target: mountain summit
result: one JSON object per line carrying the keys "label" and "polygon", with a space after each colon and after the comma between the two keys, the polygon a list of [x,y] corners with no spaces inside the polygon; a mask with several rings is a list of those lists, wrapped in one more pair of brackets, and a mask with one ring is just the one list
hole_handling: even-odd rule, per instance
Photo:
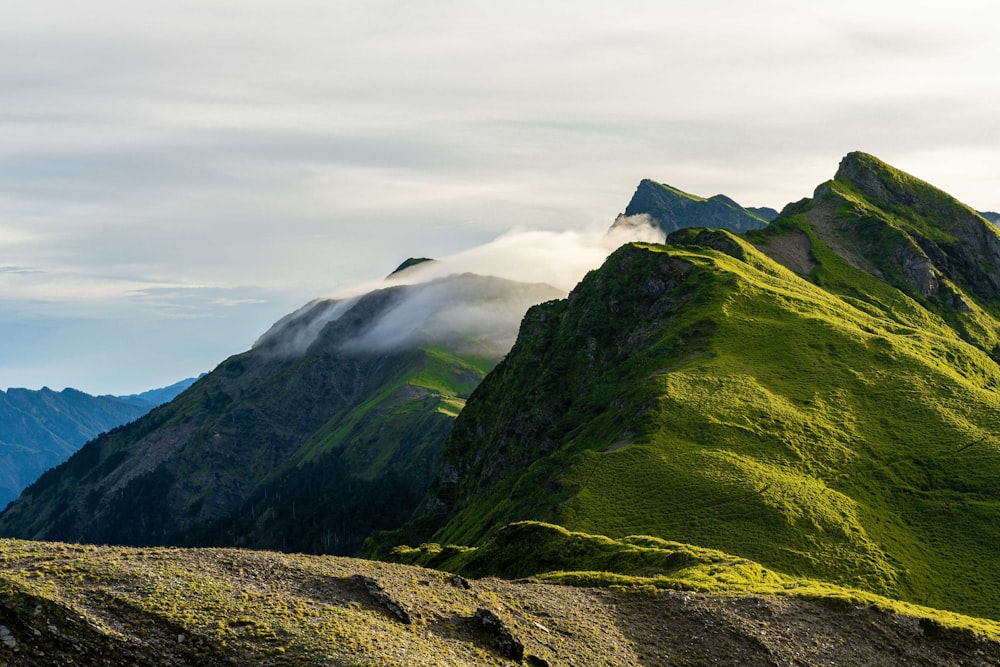
{"label": "mountain summit", "polygon": [[681,228],[698,227],[723,228],[739,232],[762,228],[778,214],[775,210],[766,208],[746,209],[727,196],[719,194],[706,199],[645,178],[640,183],[625,211],[612,226],[628,225],[632,216],[648,216],[649,220],[667,235]]}

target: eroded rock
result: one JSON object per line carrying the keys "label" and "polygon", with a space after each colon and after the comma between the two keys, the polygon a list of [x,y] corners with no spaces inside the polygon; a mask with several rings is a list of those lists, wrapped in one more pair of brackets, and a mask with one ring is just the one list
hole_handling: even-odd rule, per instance
{"label": "eroded rock", "polygon": [[352,579],[362,584],[365,588],[368,594],[381,606],[390,612],[390,614],[405,624],[411,624],[412,620],[409,610],[401,603],[397,602],[390,597],[379,583],[373,579],[359,574],[354,574]]}
{"label": "eroded rock", "polygon": [[496,614],[485,608],[478,608],[474,616],[482,626],[496,641],[498,649],[503,656],[513,660],[520,661],[524,658],[524,648],[522,643],[516,639],[506,625]]}

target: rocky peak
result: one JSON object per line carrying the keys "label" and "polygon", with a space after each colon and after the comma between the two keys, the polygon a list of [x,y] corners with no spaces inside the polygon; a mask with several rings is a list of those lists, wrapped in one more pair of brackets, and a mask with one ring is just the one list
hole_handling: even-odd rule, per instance
{"label": "rocky peak", "polygon": [[[818,186],[814,202],[827,201],[823,215],[841,216],[837,208],[844,202],[853,212],[850,225],[841,228],[841,232],[859,236],[850,244],[863,254],[887,276],[898,270],[911,289],[925,297],[939,297],[943,303],[962,311],[968,311],[967,300],[952,287],[973,294],[988,303],[1000,300],[1000,232],[977,212],[936,187],[891,166],[866,152],[851,152],[843,158],[833,181]],[[871,242],[877,237],[888,243],[888,248]]]}
{"label": "rocky peak", "polygon": [[835,176],[835,180],[849,183],[867,197],[879,203],[887,204],[898,203],[911,204],[912,197],[905,189],[901,173],[872,155],[856,151],[847,154],[841,161]]}
{"label": "rocky peak", "polygon": [[625,224],[629,216],[646,215],[667,235],[681,228],[698,227],[723,228],[739,232],[766,227],[768,220],[748,210],[725,195],[716,195],[708,199],[687,193],[671,186],[644,179],[640,183],[623,216],[616,220],[614,227]]}

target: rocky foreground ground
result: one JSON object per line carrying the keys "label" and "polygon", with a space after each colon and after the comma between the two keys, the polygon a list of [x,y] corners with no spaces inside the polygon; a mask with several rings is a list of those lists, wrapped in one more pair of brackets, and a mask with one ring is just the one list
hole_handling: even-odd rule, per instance
{"label": "rocky foreground ground", "polygon": [[362,560],[227,550],[130,549],[0,540],[0,664],[13,667],[68,665],[506,665],[881,665],[1000,665],[1000,642],[988,633],[945,627],[937,622],[852,604],[792,599],[714,595],[643,588],[584,588],[527,580],[467,580],[439,571]]}

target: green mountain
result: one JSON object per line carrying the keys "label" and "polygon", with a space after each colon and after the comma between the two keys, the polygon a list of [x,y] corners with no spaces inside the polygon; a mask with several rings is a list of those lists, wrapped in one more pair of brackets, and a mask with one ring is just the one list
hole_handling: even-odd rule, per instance
{"label": "green mountain", "polygon": [[554,288],[465,274],[419,284],[389,287],[350,299],[314,301],[280,321],[247,352],[229,358],[182,395],[139,420],[97,437],[62,465],[39,478],[0,518],[0,533],[38,539],[140,545],[166,544],[231,545],[352,554],[371,530],[397,527],[409,517],[437,470],[444,441],[472,389],[513,343],[519,320],[529,305],[561,295]]}
{"label": "green mountain", "polygon": [[670,236],[666,245],[632,245],[621,248],[563,299],[529,309],[513,350],[472,394],[447,443],[440,473],[417,517],[398,533],[378,536],[368,546],[374,552],[395,542],[476,545],[492,538],[498,526],[533,518],[613,540],[643,534],[731,553],[788,576],[807,577],[962,613],[1000,619],[1000,551],[1000,368],[996,362],[1000,325],[1000,234],[976,212],[931,186],[860,152],[846,156],[833,180],[818,187],[814,197],[788,206],[768,228],[741,237],[724,230],[683,229]]}
{"label": "green mountain", "polygon": [[649,220],[667,235],[681,228],[698,227],[723,228],[739,232],[762,228],[771,220],[777,217],[777,211],[767,208],[746,209],[725,195],[716,195],[706,199],[645,178],[640,183],[622,216],[618,218],[612,227],[633,224],[635,216],[648,216]]}
{"label": "green mountain", "polygon": [[37,390],[13,388],[0,392],[0,507],[6,506],[46,470],[63,462],[85,443],[100,433],[141,417],[156,406],[173,398],[195,380],[189,379],[164,388],[129,396],[95,396],[73,389],[56,392],[48,388]]}

